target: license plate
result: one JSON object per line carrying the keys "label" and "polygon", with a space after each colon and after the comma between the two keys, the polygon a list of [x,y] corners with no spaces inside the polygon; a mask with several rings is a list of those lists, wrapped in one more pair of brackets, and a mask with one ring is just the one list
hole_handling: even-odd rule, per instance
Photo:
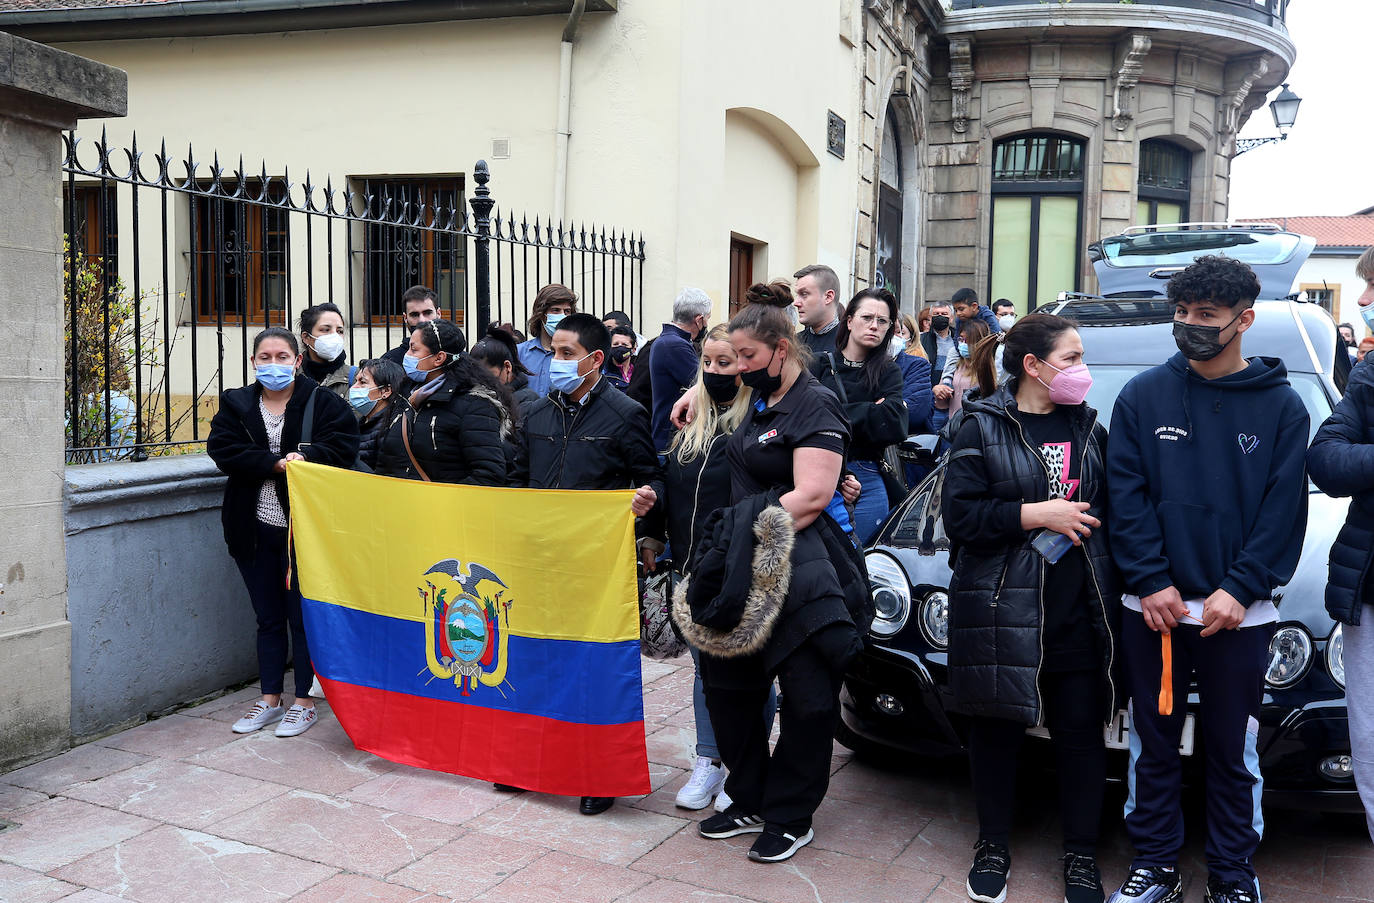
{"label": "license plate", "polygon": [[[1103,730],[1106,748],[1124,750],[1129,748],[1130,730],[1128,711],[1121,709],[1111,724]],[[1193,756],[1195,736],[1195,716],[1189,712],[1185,717],[1179,748],[1180,754],[1184,756]],[[1043,727],[1034,727],[1026,729],[1028,735],[1044,738],[1049,738],[1049,731]]]}

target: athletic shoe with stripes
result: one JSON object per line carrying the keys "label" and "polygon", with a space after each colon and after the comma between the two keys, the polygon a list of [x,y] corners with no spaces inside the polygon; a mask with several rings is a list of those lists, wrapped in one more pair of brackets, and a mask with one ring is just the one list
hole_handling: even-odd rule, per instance
{"label": "athletic shoe with stripes", "polygon": [[722,839],[749,833],[762,833],[764,829],[764,821],[761,817],[752,815],[731,815],[727,813],[719,813],[700,822],[698,829],[700,836],[710,839]]}

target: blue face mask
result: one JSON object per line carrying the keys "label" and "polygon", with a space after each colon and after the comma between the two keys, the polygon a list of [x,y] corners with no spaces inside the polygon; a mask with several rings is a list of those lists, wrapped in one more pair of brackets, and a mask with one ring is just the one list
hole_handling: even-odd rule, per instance
{"label": "blue face mask", "polygon": [[551,387],[567,395],[575,392],[587,377],[579,373],[578,368],[581,361],[586,360],[590,354],[579,360],[554,360],[550,362],[549,376]]}
{"label": "blue face mask", "polygon": [[422,382],[426,380],[430,371],[421,370],[419,367],[420,362],[434,356],[433,354],[418,358],[407,353],[403,358],[403,366],[406,374],[412,381]]}
{"label": "blue face mask", "polygon": [[970,354],[970,349],[968,343],[962,340],[957,343],[957,348],[959,356],[963,358],[968,358]]}
{"label": "blue face mask", "polygon": [[368,396],[374,387],[360,386],[355,386],[349,388],[349,402],[353,409],[360,414],[367,414],[378,402]]}
{"label": "blue face mask", "polygon": [[255,373],[257,382],[266,389],[274,391],[282,390],[291,385],[295,377],[295,370],[293,366],[281,364],[261,364],[255,366]]}
{"label": "blue face mask", "polygon": [[1372,329],[1374,329],[1374,303],[1368,306],[1360,308],[1360,315],[1364,322]]}
{"label": "blue face mask", "polygon": [[545,320],[545,329],[548,335],[552,337],[557,328],[558,324],[564,319],[565,314],[548,314]]}

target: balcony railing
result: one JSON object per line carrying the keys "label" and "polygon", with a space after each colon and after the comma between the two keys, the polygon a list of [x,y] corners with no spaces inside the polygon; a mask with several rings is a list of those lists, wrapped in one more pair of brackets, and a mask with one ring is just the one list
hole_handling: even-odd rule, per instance
{"label": "balcony railing", "polygon": [[[1239,17],[1271,25],[1284,25],[1289,0],[1135,0],[1132,7],[1151,6],[1171,6],[1198,10],[1233,14]],[[956,11],[984,8],[1019,7],[1034,7],[1045,9],[1081,7],[1089,5],[1119,5],[1121,0],[1071,0],[1072,6],[1052,0],[953,0],[952,8]]]}

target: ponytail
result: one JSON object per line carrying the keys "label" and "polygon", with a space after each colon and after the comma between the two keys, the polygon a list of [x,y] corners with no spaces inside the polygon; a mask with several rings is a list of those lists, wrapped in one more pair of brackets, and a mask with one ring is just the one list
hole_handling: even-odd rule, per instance
{"label": "ponytail", "polygon": [[979,386],[980,397],[986,399],[996,391],[997,383],[996,357],[998,349],[1002,347],[1003,332],[989,335],[979,341],[971,352],[970,359],[970,366]]}

